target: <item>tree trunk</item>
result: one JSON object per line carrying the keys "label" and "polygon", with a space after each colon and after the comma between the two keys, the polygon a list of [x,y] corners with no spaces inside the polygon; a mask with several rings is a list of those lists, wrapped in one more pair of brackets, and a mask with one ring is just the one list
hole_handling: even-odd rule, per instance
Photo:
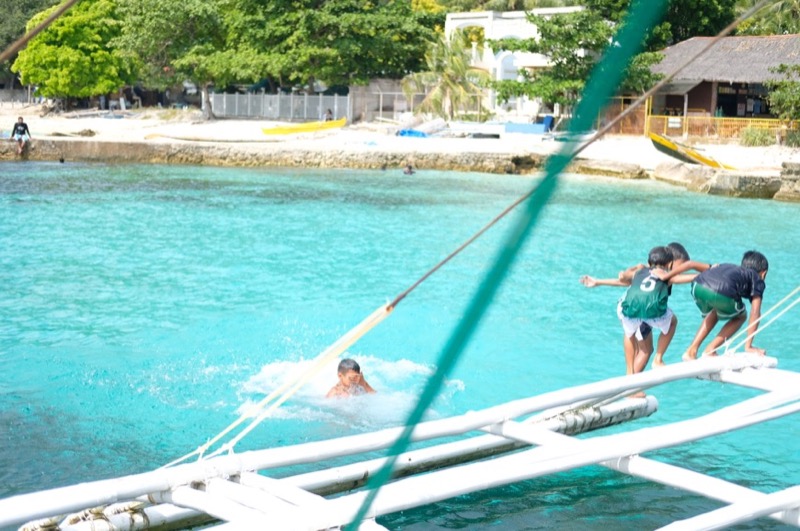
{"label": "tree trunk", "polygon": [[210,83],[205,83],[201,84],[201,100],[203,108],[203,118],[208,121],[213,120],[216,118],[213,112],[209,95],[209,87]]}

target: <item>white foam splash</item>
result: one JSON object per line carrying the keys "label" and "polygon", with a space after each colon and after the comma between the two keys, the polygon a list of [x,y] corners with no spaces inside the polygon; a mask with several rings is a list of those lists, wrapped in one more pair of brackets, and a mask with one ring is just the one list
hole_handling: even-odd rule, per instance
{"label": "white foam splash", "polygon": [[[328,399],[324,396],[337,382],[336,370],[339,360],[332,361],[304,385],[284,404],[271,413],[272,418],[291,419],[313,422],[340,423],[356,427],[373,428],[403,424],[434,368],[405,359],[387,360],[368,355],[345,354],[359,363],[365,378],[378,393],[342,399]],[[242,401],[237,413],[254,415],[253,406],[263,398],[289,380],[293,381],[314,367],[313,360],[275,361],[263,366],[260,371],[241,385],[239,391]],[[428,418],[436,418],[446,413],[448,403],[455,394],[464,391],[464,383],[458,379],[447,382],[436,404],[428,413]]]}

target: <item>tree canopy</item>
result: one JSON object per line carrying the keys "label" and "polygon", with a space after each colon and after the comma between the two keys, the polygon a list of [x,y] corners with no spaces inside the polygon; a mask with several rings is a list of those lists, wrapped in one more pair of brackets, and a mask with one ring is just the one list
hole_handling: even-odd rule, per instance
{"label": "tree canopy", "polygon": [[[767,35],[796,34],[800,33],[800,0],[781,0],[771,4],[757,12],[737,28],[737,33],[744,35]],[[742,12],[754,6],[756,2],[752,0],[738,0],[737,5],[737,10]]]}
{"label": "tree canopy", "polygon": [[[21,37],[25,32],[26,25],[31,18],[37,13],[56,3],[56,0],[0,0],[0,12],[3,16],[0,19],[0,50],[4,50],[11,44]],[[14,56],[6,63],[0,64],[0,82],[4,79],[13,80],[10,70],[11,65],[16,56]]]}
{"label": "tree canopy", "polygon": [[[529,20],[536,25],[540,35],[538,39],[507,39],[491,42],[492,49],[538,53],[548,57],[552,67],[534,72],[521,71],[522,80],[510,80],[494,83],[501,100],[522,95],[541,98],[547,102],[570,106],[575,103],[596,62],[608,45],[630,6],[631,0],[586,0],[581,11],[546,17],[529,14]],[[651,72],[650,67],[661,59],[657,51],[670,43],[699,35],[713,35],[733,20],[735,0],[672,0],[664,21],[649,34],[642,36],[643,53],[635,56],[628,66],[621,90],[641,93],[654,84],[658,77]]]}
{"label": "tree canopy", "polygon": [[426,70],[408,75],[403,81],[403,87],[408,96],[415,92],[426,92],[426,97],[418,110],[425,112],[430,112],[452,121],[458,111],[466,110],[471,103],[478,103],[483,96],[481,85],[488,81],[488,72],[470,67],[471,45],[466,35],[456,31],[449,40],[443,36],[433,44],[425,56]]}
{"label": "tree canopy", "polygon": [[[114,92],[133,79],[133,65],[107,43],[120,33],[115,0],[96,0],[92,2],[80,2],[30,41],[25,49],[20,51],[10,70],[20,73],[22,83],[38,85],[38,93],[46,97],[83,97]],[[27,30],[33,28],[45,19],[57,7],[52,7],[36,15],[28,22]]]}
{"label": "tree canopy", "polygon": [[770,109],[782,119],[787,120],[795,120],[800,119],[800,66],[796,65],[781,65],[774,70],[774,72],[783,76],[782,80],[772,80],[764,83],[770,91],[768,97],[769,99]]}

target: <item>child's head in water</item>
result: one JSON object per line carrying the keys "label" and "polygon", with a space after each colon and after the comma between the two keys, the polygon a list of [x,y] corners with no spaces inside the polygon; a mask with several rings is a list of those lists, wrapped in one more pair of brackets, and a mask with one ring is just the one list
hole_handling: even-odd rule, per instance
{"label": "child's head in water", "polygon": [[340,362],[337,371],[340,383],[348,387],[358,383],[361,378],[361,370],[359,364],[353,359],[346,358]]}
{"label": "child's head in water", "polygon": [[328,392],[327,397],[343,397],[368,393],[374,393],[375,391],[364,379],[359,365],[355,360],[348,358],[344,358],[339,364],[337,371],[339,382]]}

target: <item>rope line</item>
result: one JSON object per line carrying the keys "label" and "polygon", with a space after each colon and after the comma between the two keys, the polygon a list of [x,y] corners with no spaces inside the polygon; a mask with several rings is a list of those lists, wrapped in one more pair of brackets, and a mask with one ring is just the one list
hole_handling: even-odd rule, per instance
{"label": "rope line", "polygon": [[[746,342],[771,325],[779,318],[783,316],[789,310],[800,303],[800,296],[794,300],[794,301],[772,318],[761,326],[751,334],[749,334],[741,341],[732,347],[728,347],[736,338],[747,332],[747,330],[752,323],[750,323],[731,337],[725,343],[725,354],[729,351],[734,351],[743,346]],[[800,284],[795,289],[780,301],[774,305],[766,312],[761,315],[753,323],[759,323],[768,315],[786,302],[790,298],[800,291]]]}
{"label": "rope line", "polygon": [[4,62],[25,45],[34,37],[46,28],[62,15],[75,4],[80,0],[68,0],[57,9],[40,24],[11,44],[0,54],[0,63]]}
{"label": "rope line", "polygon": [[[377,309],[360,323],[350,330],[316,357],[311,368],[292,379],[288,379],[282,384],[214,437],[193,451],[161,467],[166,468],[183,462],[196,455],[203,459],[205,452],[249,418],[257,416],[243,431],[220,449],[210,455],[216,455],[225,450],[231,451],[233,447],[243,436],[251,431],[281,404],[290,398],[298,389],[315,375],[331,360],[335,358],[388,316],[392,310],[387,304]],[[275,399],[277,404],[264,411],[258,412]]]}
{"label": "rope line", "polygon": [[[404,430],[389,450],[386,462],[367,482],[369,491],[353,520],[345,528],[357,529],[362,520],[366,517],[381,487],[389,480],[397,458],[407,447],[416,424],[420,421],[463,351],[515,259],[520,248],[532,231],[540,214],[555,190],[559,175],[576,154],[573,147],[565,144],[561,151],[547,159],[545,176],[536,189],[517,223],[511,230],[494,263],[478,289],[463,317],[457,326],[440,356],[436,372],[430,377],[416,406],[409,416]],[[609,47],[587,83],[585,97],[581,98],[569,127],[569,132],[576,133],[585,130],[600,110],[602,104],[615,90],[630,59],[642,43],[640,29],[648,30],[659,20],[666,5],[666,0],[639,0],[634,2],[624,24],[618,32],[619,46]],[[598,74],[607,63],[610,67],[606,73]]]}

